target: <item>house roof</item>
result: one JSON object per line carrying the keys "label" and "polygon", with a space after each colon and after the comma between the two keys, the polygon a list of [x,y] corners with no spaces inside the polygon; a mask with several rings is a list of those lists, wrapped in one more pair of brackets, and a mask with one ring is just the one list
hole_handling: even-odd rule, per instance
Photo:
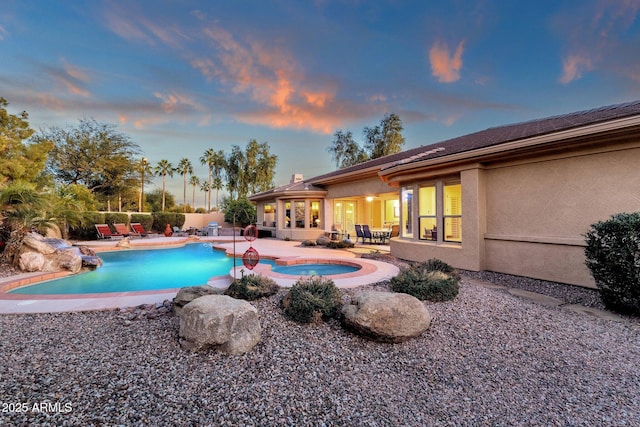
{"label": "house roof", "polygon": [[375,159],[315,177],[307,181],[320,185],[353,178],[358,176],[373,175],[384,170],[425,160],[439,158],[489,147],[497,146],[538,136],[547,135],[595,124],[621,119],[632,116],[640,115],[640,100],[631,102],[603,107],[503,126],[489,128],[484,130],[436,143],[411,149],[395,154]]}
{"label": "house roof", "polygon": [[291,183],[268,190],[264,192],[254,194],[249,197],[249,199],[254,201],[268,199],[290,195],[298,197],[306,195],[311,196],[322,196],[327,193],[326,189],[309,183],[305,181],[298,181],[300,182]]}

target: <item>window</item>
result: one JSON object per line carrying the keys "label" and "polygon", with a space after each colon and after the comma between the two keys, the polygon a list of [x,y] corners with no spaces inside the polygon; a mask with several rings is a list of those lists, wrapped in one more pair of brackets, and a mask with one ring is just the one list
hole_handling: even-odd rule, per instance
{"label": "window", "polygon": [[461,184],[458,183],[454,184],[445,184],[443,193],[444,205],[444,234],[443,236],[445,241],[457,242],[461,242],[462,230],[461,224],[462,220],[462,203]]}
{"label": "window", "polygon": [[436,196],[437,190],[435,185],[420,187],[418,194],[419,216],[419,225],[420,239],[426,240],[437,241],[437,225]]}
{"label": "window", "polygon": [[264,205],[263,212],[263,226],[270,227],[276,227],[276,208],[275,204],[268,203]]}
{"label": "window", "polygon": [[403,237],[413,237],[413,226],[412,222],[413,214],[413,189],[409,188],[403,188],[402,191],[402,233]]}
{"label": "window", "polygon": [[320,210],[320,201],[311,201],[310,204],[310,208],[309,217],[310,227],[319,227],[320,223],[320,216],[319,218]]}
{"label": "window", "polygon": [[294,202],[295,214],[295,227],[298,228],[305,228],[305,202],[303,201],[296,201]]}
{"label": "window", "polygon": [[286,202],[285,205],[285,227],[289,228],[291,225],[291,204],[290,202]]}
{"label": "window", "polygon": [[[437,242],[449,242],[462,243],[462,197],[461,184],[458,179],[453,181],[439,181],[423,185],[415,189],[418,200],[413,200],[414,188],[406,187],[402,189],[401,208],[403,229],[403,237],[413,238],[414,236],[421,240]],[[412,209],[416,209],[413,215],[417,215],[417,222],[412,222]],[[411,227],[418,227],[416,230]]]}

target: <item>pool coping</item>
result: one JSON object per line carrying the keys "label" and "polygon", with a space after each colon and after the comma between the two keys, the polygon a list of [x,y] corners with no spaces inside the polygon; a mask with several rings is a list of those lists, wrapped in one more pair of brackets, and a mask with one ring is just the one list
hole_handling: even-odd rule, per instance
{"label": "pool coping", "polygon": [[[252,243],[238,240],[233,241],[233,236],[195,238],[191,236],[186,238],[160,238],[131,240],[128,248],[114,246],[118,241],[106,242],[102,241],[78,242],[78,245],[89,246],[97,252],[109,251],[179,247],[192,243],[212,243],[215,249],[225,251],[228,256],[240,256],[250,247],[255,246],[261,253],[261,257],[275,259],[277,264],[290,265],[308,263],[328,263],[354,265],[361,267],[356,272],[322,276],[332,279],[339,288],[352,288],[391,278],[398,273],[398,268],[388,263],[368,259],[358,258],[353,253],[341,250],[309,248],[299,246],[299,242],[265,239],[260,239]],[[7,291],[24,286],[71,275],[69,272],[41,272],[39,273],[24,273],[0,280],[0,314],[65,312],[113,309],[135,306],[145,304],[158,304],[174,297],[180,288],[145,291],[137,291],[94,294],[51,294],[43,295],[11,294]],[[260,265],[252,272],[271,277],[280,287],[291,287],[299,277],[273,272],[270,265]],[[209,279],[207,283],[211,287],[225,288],[230,284],[234,276],[233,267],[228,275],[216,276]],[[235,277],[253,273],[242,265],[235,267]]]}

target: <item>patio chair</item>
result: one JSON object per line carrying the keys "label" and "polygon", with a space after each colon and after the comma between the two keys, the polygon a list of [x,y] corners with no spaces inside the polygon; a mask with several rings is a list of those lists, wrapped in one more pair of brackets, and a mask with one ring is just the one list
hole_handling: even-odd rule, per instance
{"label": "patio chair", "polygon": [[357,224],[353,227],[355,227],[356,235],[356,244],[358,241],[358,239],[362,239],[362,243],[364,244],[364,235],[362,230],[362,226],[358,224]]}
{"label": "patio chair", "polygon": [[366,225],[362,225],[363,239],[363,245],[365,239],[368,239],[370,244],[373,244],[373,236],[371,231],[368,225],[364,224]]}
{"label": "patio chair", "polygon": [[399,235],[399,225],[395,224],[396,225],[392,225],[390,233],[389,238],[390,239],[394,237],[398,237]]}
{"label": "patio chair", "polygon": [[101,239],[122,238],[123,237],[121,234],[112,232],[110,228],[107,224],[95,224],[95,227],[97,231],[98,238]]}
{"label": "patio chair", "polygon": [[125,237],[132,236],[135,234],[131,233],[128,228],[124,223],[114,223],[113,225],[116,231],[116,233],[121,235]]}
{"label": "patio chair", "polygon": [[174,226],[173,229],[173,236],[183,236],[181,237],[188,236],[188,235],[187,231],[183,230],[176,226]]}
{"label": "patio chair", "polygon": [[131,233],[142,237],[146,237],[149,235],[144,228],[144,226],[140,223],[131,223],[130,226],[133,233]]}

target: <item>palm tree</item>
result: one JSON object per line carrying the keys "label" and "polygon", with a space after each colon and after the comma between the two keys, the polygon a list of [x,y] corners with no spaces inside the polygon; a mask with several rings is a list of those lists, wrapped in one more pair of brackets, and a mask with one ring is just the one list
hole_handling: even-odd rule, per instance
{"label": "palm tree", "polygon": [[198,177],[193,175],[190,177],[189,184],[193,186],[192,197],[192,204],[195,210],[195,192],[196,188],[200,183],[200,181]]}
{"label": "palm tree", "polygon": [[[204,203],[206,207],[207,204],[207,196],[209,192],[210,186],[209,188],[209,183],[205,181],[206,182],[202,182],[200,188],[205,194],[205,198]],[[210,203],[210,198],[209,201]]]}
{"label": "palm tree", "polygon": [[209,212],[211,208],[211,199],[209,190],[212,186],[213,174],[213,170],[215,159],[216,153],[213,148],[208,148],[205,152],[200,158],[201,165],[208,165],[208,185],[206,190],[202,190],[209,193],[208,196],[208,205],[205,200],[205,203],[207,206],[207,212]]}
{"label": "palm tree", "polygon": [[186,212],[186,192],[187,180],[186,176],[193,173],[193,167],[190,161],[186,158],[182,158],[179,162],[177,170],[183,177],[184,184],[183,189],[183,212]]}
{"label": "palm tree", "polygon": [[162,212],[166,211],[165,210],[165,205],[166,183],[166,175],[172,177],[175,170],[172,165],[168,160],[162,159],[158,163],[154,168],[154,173],[158,176],[162,176]]}

